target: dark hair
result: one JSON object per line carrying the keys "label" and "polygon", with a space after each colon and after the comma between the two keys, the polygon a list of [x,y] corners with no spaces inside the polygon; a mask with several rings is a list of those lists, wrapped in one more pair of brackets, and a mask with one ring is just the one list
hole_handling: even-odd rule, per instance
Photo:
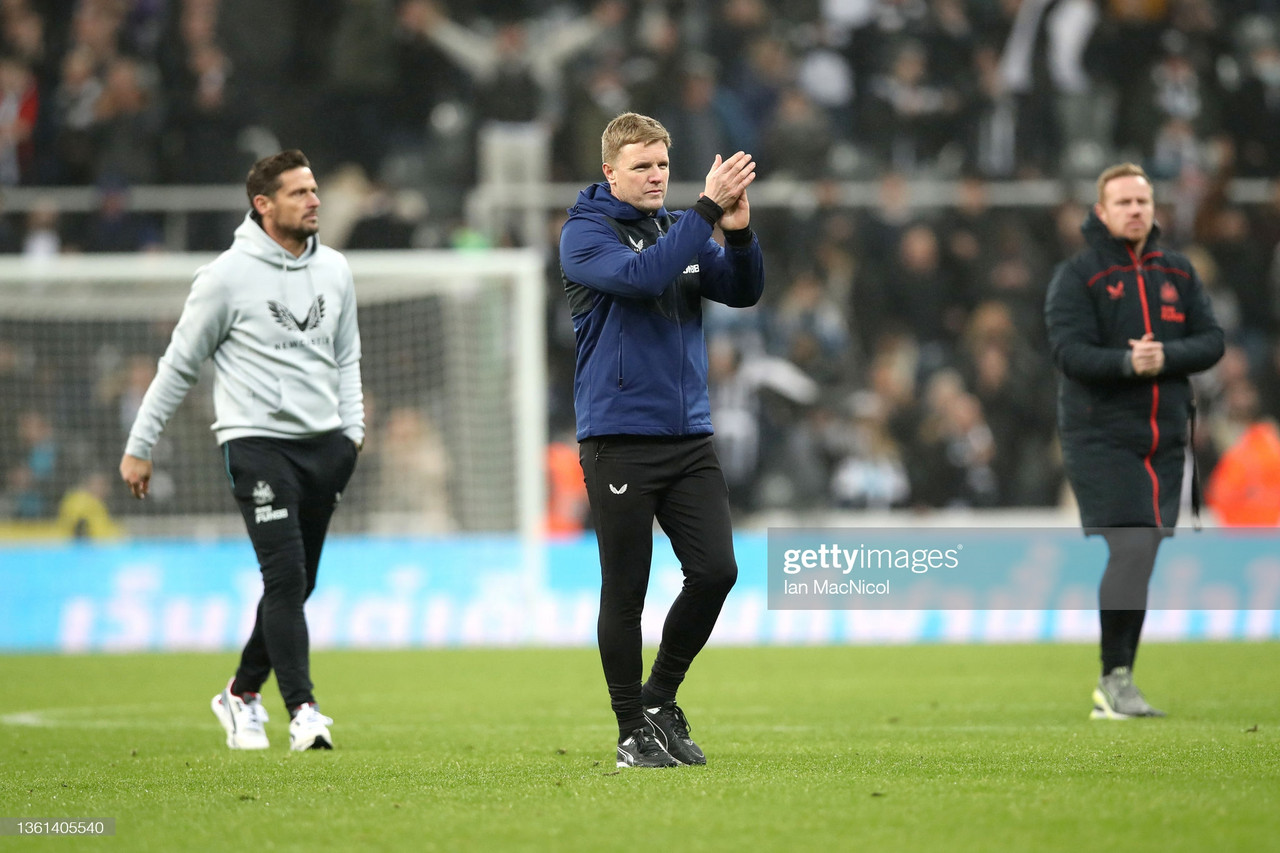
{"label": "dark hair", "polygon": [[254,207],[253,200],[258,195],[272,196],[281,186],[280,175],[295,168],[310,167],[309,159],[299,149],[289,149],[259,160],[253,165],[248,174],[246,182],[246,189],[251,209],[251,217],[261,224],[261,216]]}

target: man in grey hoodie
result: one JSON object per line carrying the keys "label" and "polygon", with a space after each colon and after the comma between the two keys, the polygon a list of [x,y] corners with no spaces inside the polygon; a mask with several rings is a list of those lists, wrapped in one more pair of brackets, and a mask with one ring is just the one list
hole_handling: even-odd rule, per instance
{"label": "man in grey hoodie", "polygon": [[353,471],[364,439],[364,408],[359,364],[361,351],[352,274],[344,256],[318,242],[318,188],[307,159],[300,150],[288,150],[256,162],[245,184],[252,209],[237,229],[232,247],[197,272],[187,302],[130,432],[119,472],[136,499],[146,497],[152,472],[151,449],[198,376],[204,360],[214,360],[215,435],[222,448],[226,470],[260,564],[264,588],[252,634],[244,648],[236,674],[211,703],[233,749],[265,749],[268,745],[260,689],[272,670],[289,713],[291,750],[332,749],[331,719],[318,713],[309,673],[309,640],[303,605],[315,586],[319,560],[330,518]]}

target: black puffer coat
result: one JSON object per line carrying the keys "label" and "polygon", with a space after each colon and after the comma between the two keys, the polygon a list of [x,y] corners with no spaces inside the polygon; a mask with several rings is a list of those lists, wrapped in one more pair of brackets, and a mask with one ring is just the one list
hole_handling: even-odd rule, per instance
{"label": "black puffer coat", "polygon": [[[1058,400],[1058,419],[1066,467],[1086,528],[1129,526],[1172,527],[1176,525],[1192,397],[1189,375],[1210,368],[1222,355],[1225,341],[1199,277],[1185,255],[1158,247],[1159,227],[1154,228],[1139,258],[1127,241],[1113,237],[1093,212],[1082,227],[1089,246],[1058,268],[1048,290],[1045,311],[1051,354],[1062,375]],[[1165,367],[1156,378],[1133,375],[1128,356],[1131,341],[1149,332],[1164,345]]]}

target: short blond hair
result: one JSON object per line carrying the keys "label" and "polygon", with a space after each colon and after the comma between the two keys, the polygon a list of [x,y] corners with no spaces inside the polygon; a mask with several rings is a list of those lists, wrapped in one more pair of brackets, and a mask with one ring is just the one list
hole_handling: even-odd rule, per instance
{"label": "short blond hair", "polygon": [[602,135],[602,162],[612,164],[623,147],[629,144],[638,143],[645,145],[655,142],[661,142],[671,148],[671,137],[663,125],[653,118],[632,112],[617,115],[606,127]]}
{"label": "short blond hair", "polygon": [[1130,162],[1120,163],[1104,170],[1097,179],[1097,203],[1103,204],[1106,185],[1112,180],[1123,177],[1141,177],[1151,185],[1150,178],[1141,166]]}

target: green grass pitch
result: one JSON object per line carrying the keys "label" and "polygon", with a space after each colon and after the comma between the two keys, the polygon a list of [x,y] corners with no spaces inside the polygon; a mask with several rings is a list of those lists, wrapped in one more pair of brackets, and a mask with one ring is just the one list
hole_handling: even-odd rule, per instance
{"label": "green grass pitch", "polygon": [[710,765],[659,771],[615,770],[612,720],[595,651],[539,649],[320,653],[312,670],[323,711],[336,719],[334,752],[289,753],[285,712],[272,682],[266,695],[272,749],[264,753],[231,753],[207,704],[235,665],[233,655],[0,656],[0,817],[114,817],[115,837],[68,839],[0,838],[0,850],[554,850],[1179,851],[1280,851],[1280,643],[1149,644],[1140,653],[1137,679],[1151,701],[1171,714],[1165,720],[1088,721],[1097,650],[1084,645],[708,648],[698,660],[680,697]]}

